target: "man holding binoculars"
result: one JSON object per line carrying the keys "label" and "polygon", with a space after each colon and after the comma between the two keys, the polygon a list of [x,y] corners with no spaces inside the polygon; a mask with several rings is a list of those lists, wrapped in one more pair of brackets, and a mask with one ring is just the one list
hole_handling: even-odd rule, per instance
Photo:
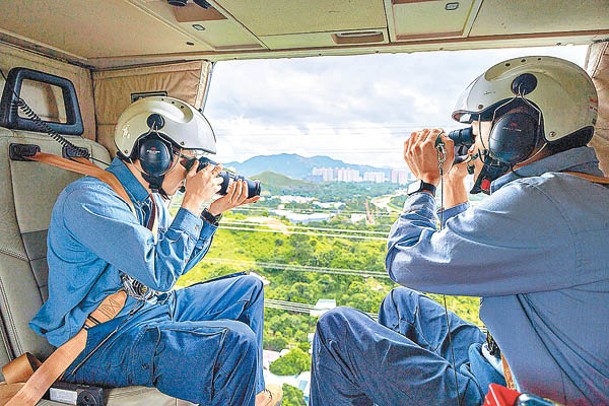
{"label": "man holding binoculars", "polygon": [[[54,207],[48,236],[49,298],[29,325],[57,348],[69,340],[88,323],[86,347],[61,378],[68,382],[117,387],[137,385],[153,387],[168,395],[202,405],[277,405],[281,400],[281,388],[266,389],[262,372],[262,350],[264,303],[263,284],[258,278],[243,274],[231,275],[178,290],[172,290],[178,278],[194,267],[209,250],[221,212],[259,200],[260,185],[251,192],[250,181],[237,178],[222,190],[221,165],[210,164],[200,155],[216,152],[213,130],[202,113],[182,101],[169,97],[148,97],[134,103],[121,114],[115,133],[118,155],[107,169],[120,182],[130,201],[125,201],[107,184],[93,177],[86,177],[73,182],[61,193]],[[105,298],[122,290],[128,294],[125,305],[117,316],[104,323],[89,316]],[[162,198],[174,195],[182,186],[186,190],[181,207],[172,220]],[[201,206],[219,192],[224,195],[202,211]]]}
{"label": "man holding binoculars", "polygon": [[[393,289],[382,303],[377,323],[356,309],[338,308],[323,315],[318,322],[313,348],[311,405],[481,405],[490,383],[504,384],[510,370],[518,389],[567,405],[609,405],[609,348],[606,344],[606,324],[609,319],[609,190],[593,149],[586,146],[593,135],[598,109],[597,91],[585,71],[576,65],[557,58],[536,56],[509,60],[491,67],[465,90],[452,115],[458,122],[471,124],[469,131],[447,135],[440,129],[426,129],[413,133],[404,144],[404,159],[418,181],[411,185],[403,211],[389,234],[386,264],[389,276],[404,287]],[[481,297],[480,317],[495,340],[488,338],[483,332],[414,289],[427,292]],[[470,207],[464,181],[468,171],[474,174],[474,186],[470,193],[484,192],[491,195],[477,205]],[[466,162],[454,164],[454,142],[470,147]],[[441,209],[436,212],[435,197],[437,188],[442,188]]]}

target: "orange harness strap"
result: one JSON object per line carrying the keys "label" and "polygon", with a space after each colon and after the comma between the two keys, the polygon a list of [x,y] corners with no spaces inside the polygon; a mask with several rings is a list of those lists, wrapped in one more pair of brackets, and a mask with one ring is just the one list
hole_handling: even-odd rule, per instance
{"label": "orange harness strap", "polygon": [[28,159],[44,163],[73,172],[94,177],[95,177],[109,185],[113,190],[123,200],[128,204],[132,212],[135,214],[135,209],[129,196],[119,180],[111,173],[100,168],[84,158],[78,158],[68,159],[55,155],[41,152],[37,152],[34,156],[28,158]]}
{"label": "orange harness strap", "polygon": [[600,177],[582,173],[578,172],[563,172],[563,173],[571,175],[580,177],[581,178],[589,181],[593,183],[608,184],[609,184],[609,178],[605,177]]}
{"label": "orange harness strap", "polygon": [[[27,352],[1,368],[6,381],[0,384],[0,406],[34,406],[85,348],[87,337],[87,328],[95,324],[87,319],[86,326],[69,340],[54,351],[43,364]],[[95,177],[108,184],[129,206],[132,212],[137,213],[127,193],[122,185],[114,175],[100,168],[83,158],[67,159],[47,153],[39,152],[27,159],[41,162],[77,173]],[[95,311],[91,313],[90,317],[100,323],[113,319],[123,309],[127,296],[126,292],[121,290],[105,298]]]}

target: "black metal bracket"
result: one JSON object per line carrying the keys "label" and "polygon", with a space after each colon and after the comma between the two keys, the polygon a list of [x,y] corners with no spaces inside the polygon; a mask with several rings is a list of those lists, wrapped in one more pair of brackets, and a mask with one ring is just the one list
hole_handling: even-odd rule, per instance
{"label": "black metal bracket", "polygon": [[41,151],[40,146],[33,144],[19,144],[13,143],[9,145],[9,156],[11,160],[16,161],[31,161],[27,158],[33,157],[37,153]]}

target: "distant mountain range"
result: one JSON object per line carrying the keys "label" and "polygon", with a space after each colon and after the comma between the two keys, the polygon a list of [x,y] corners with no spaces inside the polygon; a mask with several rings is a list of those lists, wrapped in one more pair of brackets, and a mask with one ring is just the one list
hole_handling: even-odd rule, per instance
{"label": "distant mountain range", "polygon": [[392,169],[363,165],[351,164],[325,156],[304,157],[297,154],[279,154],[275,155],[266,155],[253,157],[243,162],[232,162],[224,163],[225,167],[234,169],[238,173],[247,177],[269,171],[277,173],[296,179],[306,180],[310,179],[313,168],[346,168],[359,170],[362,175],[365,172],[383,172],[388,178]]}

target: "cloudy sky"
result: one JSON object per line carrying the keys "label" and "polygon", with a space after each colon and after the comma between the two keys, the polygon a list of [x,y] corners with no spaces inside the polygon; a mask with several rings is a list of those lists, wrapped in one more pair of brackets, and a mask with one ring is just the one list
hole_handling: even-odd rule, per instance
{"label": "cloudy sky", "polygon": [[564,58],[584,66],[587,47],[563,47],[447,52],[306,58],[270,60],[228,61],[215,64],[205,112],[216,131],[218,142],[218,162],[237,161],[241,162],[253,156],[283,153],[297,153],[303,156],[326,155],[346,162],[378,166],[403,167],[401,152],[404,139],[414,130],[426,127],[442,127],[448,130],[460,127],[449,118],[457,98],[466,86],[489,67],[505,59],[530,55],[550,55]]}

